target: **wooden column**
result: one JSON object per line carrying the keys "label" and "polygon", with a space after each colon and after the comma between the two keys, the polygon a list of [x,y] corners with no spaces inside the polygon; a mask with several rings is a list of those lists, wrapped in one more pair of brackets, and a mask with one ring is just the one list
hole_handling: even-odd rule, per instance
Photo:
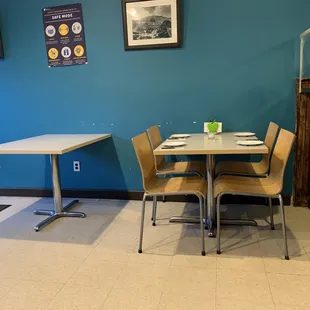
{"label": "wooden column", "polygon": [[[294,206],[301,206],[310,208],[310,93],[299,93],[299,79],[297,79],[296,92],[296,142],[295,149],[294,172],[294,185],[293,202]],[[310,78],[305,80],[304,78],[302,87],[310,89]]]}

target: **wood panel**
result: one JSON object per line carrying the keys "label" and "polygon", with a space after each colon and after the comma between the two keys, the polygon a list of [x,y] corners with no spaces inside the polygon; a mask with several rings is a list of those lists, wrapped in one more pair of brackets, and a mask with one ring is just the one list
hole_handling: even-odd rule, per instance
{"label": "wood panel", "polygon": [[[295,148],[294,171],[294,185],[293,202],[294,206],[302,206],[310,208],[310,93],[299,93],[299,79],[297,79],[296,84],[296,143]],[[308,79],[304,79],[302,83],[302,88],[310,88],[310,78]]]}

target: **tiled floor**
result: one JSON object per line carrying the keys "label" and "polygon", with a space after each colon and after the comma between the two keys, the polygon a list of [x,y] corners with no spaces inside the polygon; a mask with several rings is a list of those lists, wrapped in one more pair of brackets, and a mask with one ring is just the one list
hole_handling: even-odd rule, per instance
{"label": "tiled floor", "polygon": [[52,207],[52,199],[45,199],[1,197],[0,202],[13,205],[0,213],[0,310],[34,309],[45,310],[78,309],[82,310],[99,309],[172,309],[263,310],[305,310],[310,308],[310,210],[299,208],[286,207],[288,227],[289,246],[291,257],[290,261],[283,260],[282,253],[283,246],[279,213],[275,217],[277,230],[271,231],[268,226],[268,208],[261,206],[245,207],[229,206],[226,215],[237,217],[254,216],[258,221],[260,227],[223,227],[222,236],[222,247],[223,253],[220,257],[215,254],[215,240],[206,238],[207,257],[200,256],[199,226],[190,225],[168,224],[169,216],[185,213],[195,214],[197,210],[196,205],[179,203],[159,203],[158,210],[159,219],[155,228],[151,226],[151,203],[147,203],[147,209],[144,239],[144,254],[137,254],[137,246],[139,233],[140,203],[132,201],[84,200],[74,209],[88,213],[86,219],[65,218],[60,220],[37,233],[31,228],[45,217],[32,215],[33,209],[39,206],[45,208]]}

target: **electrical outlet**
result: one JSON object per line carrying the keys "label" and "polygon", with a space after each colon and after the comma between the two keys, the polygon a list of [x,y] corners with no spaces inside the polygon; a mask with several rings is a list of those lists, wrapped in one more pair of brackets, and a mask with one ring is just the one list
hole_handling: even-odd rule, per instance
{"label": "electrical outlet", "polygon": [[73,168],[74,172],[80,172],[80,162],[78,161],[73,161]]}

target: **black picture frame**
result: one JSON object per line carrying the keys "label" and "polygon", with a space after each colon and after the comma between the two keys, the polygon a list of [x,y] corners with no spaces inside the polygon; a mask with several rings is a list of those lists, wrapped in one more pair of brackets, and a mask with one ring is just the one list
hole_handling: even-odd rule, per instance
{"label": "black picture frame", "polygon": [[[123,21],[124,43],[124,47],[126,51],[137,50],[157,49],[172,48],[178,48],[182,47],[183,36],[183,32],[181,18],[182,18],[181,5],[181,0],[167,0],[167,5],[172,3],[170,2],[175,2],[176,10],[176,21],[175,21],[177,29],[176,42],[170,43],[161,43],[155,42],[152,44],[130,45],[129,40],[128,30],[127,9],[127,4],[132,3],[142,3],[151,2],[153,3],[159,0],[122,0],[122,13]],[[164,5],[161,3],[164,1],[160,1],[160,5]],[[153,40],[156,41],[156,39]]]}
{"label": "black picture frame", "polygon": [[0,59],[4,59],[4,52],[2,40],[1,31],[0,32]]}

